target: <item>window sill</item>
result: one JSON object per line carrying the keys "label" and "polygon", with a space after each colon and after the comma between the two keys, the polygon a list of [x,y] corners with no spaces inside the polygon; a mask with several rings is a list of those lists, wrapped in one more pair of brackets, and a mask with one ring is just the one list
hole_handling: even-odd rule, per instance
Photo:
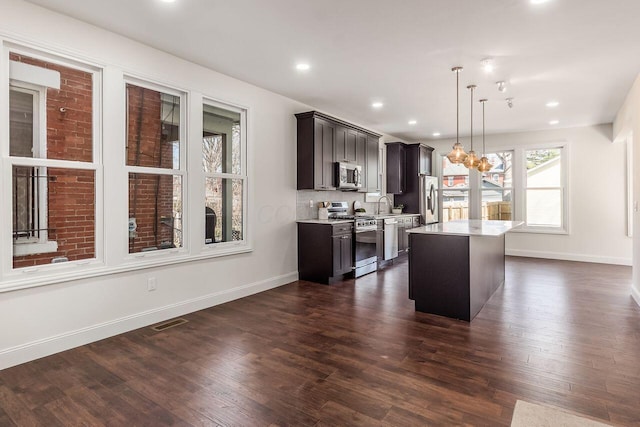
{"label": "window sill", "polygon": [[39,242],[19,242],[13,244],[13,256],[22,256],[40,254],[57,252],[58,248],[58,245],[56,241],[48,241],[43,243]]}
{"label": "window sill", "polygon": [[531,226],[528,227],[524,225],[511,231],[516,233],[533,234],[538,234],[561,235],[568,235],[570,234],[567,229],[557,228],[531,227]]}
{"label": "window sill", "polygon": [[96,260],[90,260],[76,261],[58,264],[48,264],[38,267],[15,270],[10,277],[6,277],[0,283],[0,293],[90,278],[111,275],[146,269],[186,263],[220,257],[252,252],[252,246],[245,242],[237,245],[222,247],[217,250],[206,250],[197,255],[180,254],[176,257],[176,251],[172,251],[163,256],[155,250],[153,257],[131,257],[125,260],[123,264],[115,267],[108,267]]}

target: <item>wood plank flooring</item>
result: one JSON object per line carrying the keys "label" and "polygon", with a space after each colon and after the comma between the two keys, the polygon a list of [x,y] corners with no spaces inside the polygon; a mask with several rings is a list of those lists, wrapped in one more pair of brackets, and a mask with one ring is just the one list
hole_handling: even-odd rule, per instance
{"label": "wood plank flooring", "polygon": [[625,267],[508,257],[506,281],[471,324],[416,312],[407,296],[407,260],[375,274],[329,286],[300,281],[260,294],[185,316],[189,323],[158,333],[147,327],[0,372],[0,426],[135,426],[288,426],[377,426],[472,425],[509,426],[516,399],[556,406],[616,425],[640,426],[640,310],[630,297],[631,268]]}

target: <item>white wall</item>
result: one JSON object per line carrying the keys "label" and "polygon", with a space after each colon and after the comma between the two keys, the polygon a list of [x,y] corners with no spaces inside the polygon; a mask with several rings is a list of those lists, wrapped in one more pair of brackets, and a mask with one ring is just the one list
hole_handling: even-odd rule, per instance
{"label": "white wall", "polygon": [[[220,100],[248,107],[249,113],[250,173],[250,224],[254,250],[250,253],[68,282],[0,294],[0,356],[0,369],[82,344],[297,280],[295,160],[296,125],[294,114],[313,108],[196,65],[114,34],[22,1],[0,0],[0,35],[90,60],[105,66],[105,90],[120,90],[112,77],[129,73],[183,89],[196,91]],[[122,97],[106,95],[104,113],[105,143],[122,143],[124,133],[109,124],[120,123],[123,108],[117,101]],[[157,277],[157,291],[146,291],[146,278]],[[2,224],[10,224],[10,219],[2,218]]]}
{"label": "white wall", "polygon": [[[631,139],[633,158],[632,165],[633,181],[632,186],[633,190],[632,199],[635,207],[640,199],[640,76],[638,76],[623,105],[619,111],[614,122],[613,129],[613,136],[616,141],[624,142],[629,138]],[[633,262],[632,295],[640,306],[640,213],[637,209],[633,209]]]}
{"label": "white wall", "polygon": [[[631,239],[626,236],[626,145],[612,142],[612,126],[610,125],[493,135],[487,136],[487,151],[539,144],[569,142],[569,219],[570,235],[511,233],[507,235],[506,248],[508,254],[544,258],[631,265]],[[428,142],[441,153],[446,154],[451,150],[452,141]],[[466,139],[465,148],[470,144]]]}

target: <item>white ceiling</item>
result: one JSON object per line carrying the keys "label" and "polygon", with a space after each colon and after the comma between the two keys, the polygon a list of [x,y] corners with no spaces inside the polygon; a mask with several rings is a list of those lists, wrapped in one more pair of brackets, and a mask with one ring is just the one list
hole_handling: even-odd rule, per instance
{"label": "white ceiling", "polygon": [[[551,119],[560,120],[559,128],[611,122],[640,70],[640,0],[553,0],[536,6],[526,0],[179,0],[171,4],[155,0],[30,0],[34,3],[107,29],[226,74],[308,104],[326,112],[410,141],[431,139],[434,131],[442,132],[442,137],[455,135],[455,75],[449,70],[458,64],[466,67],[461,76],[461,134],[469,134],[469,83],[478,84],[476,99],[487,97],[487,133],[547,129]],[[490,76],[481,71],[480,60],[494,57],[496,69]],[[295,69],[296,62],[306,60],[313,67],[303,74]],[[510,89],[504,94],[498,92],[494,82],[507,79]],[[377,99],[384,102],[384,108],[375,111],[370,104]],[[544,105],[552,99],[561,102],[553,111]],[[505,97],[514,97],[514,109],[507,108]],[[480,108],[475,109],[474,119],[480,124]],[[407,124],[410,118],[419,121],[414,127]]]}

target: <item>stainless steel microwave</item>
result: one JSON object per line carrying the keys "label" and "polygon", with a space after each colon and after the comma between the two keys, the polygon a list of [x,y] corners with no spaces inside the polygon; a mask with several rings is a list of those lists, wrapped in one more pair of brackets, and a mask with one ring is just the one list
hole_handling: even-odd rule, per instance
{"label": "stainless steel microwave", "polygon": [[341,162],[335,162],[336,187],[340,190],[358,190],[363,187],[362,176],[362,166],[351,163]]}

